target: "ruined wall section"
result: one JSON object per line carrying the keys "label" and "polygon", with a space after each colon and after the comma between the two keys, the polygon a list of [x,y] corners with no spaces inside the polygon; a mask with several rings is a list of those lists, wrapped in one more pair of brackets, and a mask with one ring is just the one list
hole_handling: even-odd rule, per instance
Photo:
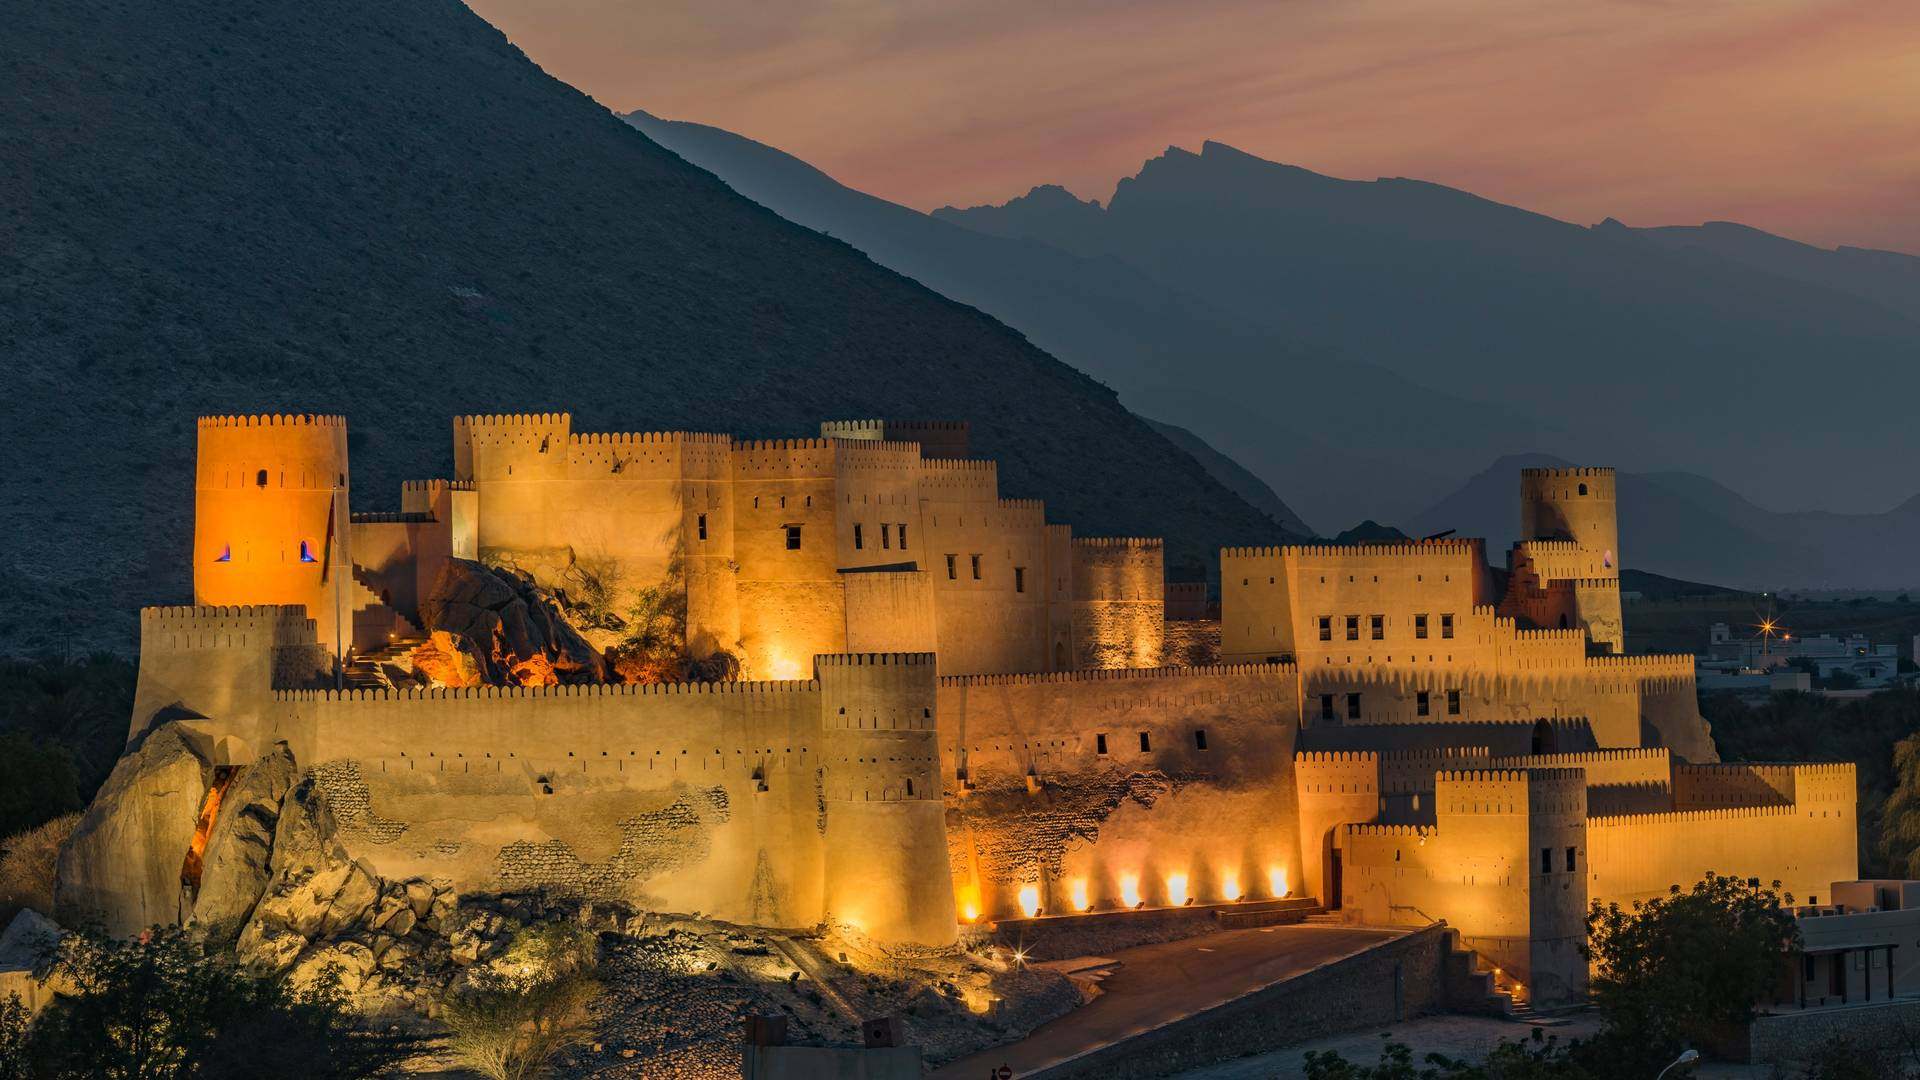
{"label": "ruined wall section", "polygon": [[1165,607],[1164,544],[1159,538],[1075,538],[1073,542],[1073,627],[1077,668],[1088,669],[1143,668],[1160,666],[1164,641]]}
{"label": "ruined wall section", "polygon": [[983,919],[1021,915],[1023,889],[1046,911],[1102,910],[1174,902],[1177,895],[1207,902],[1300,887],[1292,754],[1298,716],[1293,669],[1279,665],[1245,665],[1198,669],[1132,669],[1029,675],[946,677],[939,682],[941,775],[948,799],[947,834],[959,907]]}
{"label": "ruined wall section", "polygon": [[597,685],[392,692],[285,691],[276,693],[261,740],[285,739],[337,807],[351,852],[384,876],[446,879],[463,892],[544,887],[620,898],[659,910],[708,912],[720,918],[771,925],[809,925],[822,918],[824,858],[822,692],[817,681],[644,686]]}
{"label": "ruined wall section", "polygon": [[279,604],[305,606],[321,642],[336,655],[349,645],[354,603],[350,541],[347,429],[343,416],[295,415],[203,416],[198,423],[195,487],[195,527],[192,560],[195,604],[206,606]]}

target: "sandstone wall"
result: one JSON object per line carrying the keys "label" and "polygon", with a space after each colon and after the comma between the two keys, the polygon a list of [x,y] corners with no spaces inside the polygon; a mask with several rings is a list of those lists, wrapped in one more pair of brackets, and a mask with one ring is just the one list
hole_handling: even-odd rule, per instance
{"label": "sandstone wall", "polygon": [[1165,604],[1164,552],[1161,540],[1136,538],[1074,538],[1072,552],[1073,631],[1077,666],[1082,669],[1145,668],[1161,665],[1164,640]]}
{"label": "sandstone wall", "polygon": [[1270,894],[1273,875],[1296,882],[1299,864],[1292,754],[1298,719],[1291,667],[1256,666],[942,678],[939,690],[940,777],[947,794],[947,836],[960,909],[984,918],[1021,915],[1021,889],[1032,889],[1042,909],[1056,912],[1167,903],[1177,892],[1201,901]]}

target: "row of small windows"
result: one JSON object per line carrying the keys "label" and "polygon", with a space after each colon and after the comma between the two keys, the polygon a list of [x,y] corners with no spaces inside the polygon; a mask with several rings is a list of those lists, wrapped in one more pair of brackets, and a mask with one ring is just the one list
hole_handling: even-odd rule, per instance
{"label": "row of small windows", "polygon": [[[971,579],[976,581],[983,580],[982,554],[968,554],[970,575]],[[947,553],[945,559],[948,580],[958,580],[959,557],[958,553]],[[1015,592],[1023,594],[1026,590],[1026,568],[1021,566],[1013,567]]]}
{"label": "row of small windows", "polygon": [[[1386,616],[1379,614],[1367,616],[1369,639],[1374,640],[1384,640]],[[1349,615],[1344,617],[1345,640],[1356,641],[1361,639],[1361,616]],[[1326,643],[1334,640],[1334,616],[1320,616],[1318,620],[1318,639]],[[1425,613],[1413,615],[1414,635],[1416,639],[1428,639],[1430,635],[1429,615]],[[1442,639],[1452,639],[1455,635],[1454,614],[1444,613],[1439,616],[1439,634]]]}
{"label": "row of small windows", "polygon": [[[1540,852],[1540,874],[1549,874],[1553,873],[1554,853],[1552,847],[1541,847]],[[1567,846],[1564,850],[1564,868],[1567,873],[1575,872],[1577,867],[1577,846]]]}
{"label": "row of small windows", "polygon": [[[908,545],[908,523],[880,523],[880,540],[882,549],[891,549],[897,528],[898,547],[904,550]],[[853,546],[857,551],[865,548],[863,526],[857,522],[853,527]]]}
{"label": "row of small windows", "polygon": [[[1345,719],[1356,720],[1363,718],[1362,703],[1362,694],[1358,692],[1349,692],[1344,695]],[[1328,721],[1339,719],[1336,709],[1336,695],[1329,693],[1319,694],[1319,718]],[[1415,699],[1416,716],[1427,717],[1433,715],[1432,691],[1417,691]],[[1461,716],[1462,707],[1461,690],[1450,689],[1445,692],[1446,716]]]}
{"label": "row of small windows", "polygon": [[[787,505],[787,497],[783,495],[777,497],[778,501],[778,507],[784,509]],[[752,503],[753,508],[758,509],[761,507],[761,496],[753,496]],[[811,508],[812,503],[811,495],[804,497],[804,506]]]}
{"label": "row of small windows", "polygon": [[[303,563],[317,563],[318,559],[314,555],[309,541],[303,540],[299,542],[299,561]],[[233,561],[232,547],[230,543],[223,546],[221,551],[213,561],[217,563],[229,563]]]}

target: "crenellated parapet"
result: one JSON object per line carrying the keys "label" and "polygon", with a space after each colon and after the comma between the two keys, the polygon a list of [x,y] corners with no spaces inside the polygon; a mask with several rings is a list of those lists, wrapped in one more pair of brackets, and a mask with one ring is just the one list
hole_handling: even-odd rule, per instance
{"label": "crenellated parapet", "polygon": [[230,414],[202,416],[198,418],[198,426],[203,429],[283,427],[322,427],[345,428],[347,424],[346,416],[331,414]]}
{"label": "crenellated parapet", "polygon": [[1477,538],[1467,538],[1344,545],[1330,544],[1314,544],[1238,547],[1223,547],[1220,552],[1223,558],[1261,559],[1266,558],[1334,558],[1338,559],[1399,558],[1455,558],[1480,553],[1483,549],[1483,541]]}
{"label": "crenellated parapet", "polygon": [[1276,682],[1292,682],[1298,674],[1298,668],[1290,663],[1269,664],[1232,664],[1205,666],[1093,669],[1040,673],[995,674],[942,676],[939,684],[944,687],[971,687],[1045,685],[1132,680],[1197,680],[1227,677],[1253,677]]}

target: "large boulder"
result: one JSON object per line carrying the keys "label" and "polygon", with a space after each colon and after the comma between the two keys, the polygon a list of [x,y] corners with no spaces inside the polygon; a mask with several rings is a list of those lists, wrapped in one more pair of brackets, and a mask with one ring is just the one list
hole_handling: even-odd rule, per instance
{"label": "large boulder", "polygon": [[203,857],[200,883],[191,914],[213,943],[231,945],[252,913],[269,880],[274,841],[282,805],[298,774],[291,750],[283,742],[258,762],[244,768],[224,795]]}
{"label": "large boulder", "polygon": [[54,896],[55,915],[63,925],[78,926],[97,921],[108,932],[123,936],[153,925],[179,923],[183,915],[182,870],[196,833],[197,818],[213,772],[209,741],[176,722],[157,727],[121,758],[60,853]]}
{"label": "large boulder", "polygon": [[[568,621],[558,601],[523,572],[493,569],[474,561],[449,558],[420,610],[424,625],[434,636],[426,655],[415,653],[415,668],[430,671],[436,662],[453,678],[467,678],[461,656],[475,657],[485,682],[495,685],[543,685],[605,681],[606,660]],[[442,685],[471,685],[435,678]]]}

